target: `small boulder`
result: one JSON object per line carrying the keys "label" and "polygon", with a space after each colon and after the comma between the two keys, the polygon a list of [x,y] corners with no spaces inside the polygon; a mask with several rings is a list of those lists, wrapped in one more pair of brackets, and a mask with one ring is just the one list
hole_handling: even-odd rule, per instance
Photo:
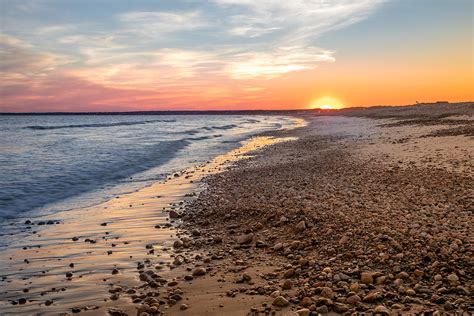
{"label": "small boulder", "polygon": [[290,304],[289,301],[282,296],[278,296],[273,300],[272,305],[279,307],[285,307],[289,305]]}

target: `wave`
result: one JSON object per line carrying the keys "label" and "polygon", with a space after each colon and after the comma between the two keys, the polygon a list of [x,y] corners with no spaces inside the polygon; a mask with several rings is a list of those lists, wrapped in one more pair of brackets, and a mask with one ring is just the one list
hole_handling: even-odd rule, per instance
{"label": "wave", "polygon": [[0,190],[0,218],[13,218],[20,213],[39,207],[98,189],[125,181],[130,181],[130,176],[164,164],[173,159],[182,150],[190,144],[189,140],[181,139],[170,141],[163,141],[157,144],[135,150],[113,152],[111,156],[114,160],[77,161],[61,172],[43,175],[29,181],[34,182],[38,185],[27,186],[24,181],[15,183]]}
{"label": "wave", "polygon": [[170,120],[148,120],[144,121],[126,122],[107,123],[85,124],[62,125],[58,125],[54,126],[48,125],[43,126],[39,125],[27,126],[23,129],[40,130],[49,130],[69,128],[90,128],[105,127],[126,126],[146,124],[160,122],[176,122],[175,118]]}
{"label": "wave", "polygon": [[227,124],[229,125],[217,126],[208,126],[202,127],[195,129],[187,130],[175,133],[175,134],[184,135],[194,135],[199,133],[203,131],[223,130],[227,130],[238,127],[238,125],[232,124]]}

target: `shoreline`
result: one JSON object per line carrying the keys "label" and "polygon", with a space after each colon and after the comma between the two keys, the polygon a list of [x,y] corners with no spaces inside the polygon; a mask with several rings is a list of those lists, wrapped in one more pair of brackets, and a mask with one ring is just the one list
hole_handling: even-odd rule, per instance
{"label": "shoreline", "polygon": [[[47,315],[56,315],[60,313],[77,313],[99,315],[107,315],[110,308],[119,308],[131,314],[135,314],[135,307],[129,303],[134,299],[130,297],[132,289],[121,299],[121,292],[115,292],[114,287],[139,288],[141,284],[136,273],[137,264],[154,261],[161,267],[164,278],[172,278],[174,271],[170,268],[174,259],[171,251],[175,234],[176,218],[171,214],[180,210],[203,189],[202,178],[210,174],[223,171],[232,162],[245,157],[248,152],[280,140],[269,137],[252,136],[240,142],[238,147],[203,164],[170,175],[164,180],[130,193],[121,195],[96,205],[32,218],[17,224],[21,230],[25,231],[26,239],[2,251],[0,279],[2,313],[11,314],[34,314],[38,312]],[[293,118],[295,128],[302,122]]]}
{"label": "shoreline", "polygon": [[[446,117],[402,113],[358,112],[345,116],[302,116],[310,125],[295,129],[259,133],[266,144],[257,142],[218,157],[217,161],[174,175],[164,184],[148,187],[145,194],[133,197],[132,203],[126,198],[113,199],[110,209],[119,209],[117,219],[127,218],[133,221],[111,222],[101,227],[102,219],[90,218],[91,224],[104,230],[95,236],[97,243],[84,243],[85,235],[80,237],[81,245],[101,252],[109,260],[102,272],[86,273],[76,264],[71,278],[66,277],[68,260],[56,264],[62,269],[55,282],[81,285],[86,280],[103,294],[93,303],[86,298],[83,304],[70,304],[58,294],[81,295],[83,288],[49,291],[39,300],[27,301],[25,305],[8,305],[10,314],[26,312],[38,312],[38,308],[47,315],[63,312],[84,315],[308,315],[312,312],[338,314],[357,312],[402,313],[429,312],[474,312],[474,306],[469,298],[474,288],[472,277],[472,234],[469,230],[474,202],[469,197],[468,184],[473,181],[474,138],[469,134],[473,126],[474,108],[465,110]],[[133,257],[123,248],[128,239],[122,236],[120,231],[134,228],[133,223],[140,232],[130,244],[135,250]],[[18,290],[31,286],[24,280],[14,284],[18,289],[16,296],[29,297]],[[134,211],[149,210],[149,218],[142,213],[140,218],[130,217],[130,203]],[[194,194],[184,193],[183,186],[198,186]],[[18,251],[17,262],[25,256],[25,251],[42,251],[32,248]],[[293,140],[265,147],[273,139]],[[127,264],[127,269],[113,264]],[[169,194],[161,194],[166,186]],[[86,279],[95,273],[96,279]]]}
{"label": "shoreline", "polygon": [[[472,265],[472,209],[474,202],[470,193],[470,184],[474,181],[473,164],[474,140],[468,131],[473,127],[471,119],[460,122],[446,122],[435,116],[418,122],[407,122],[412,116],[398,119],[399,123],[392,126],[393,118],[375,114],[376,119],[368,117],[315,117],[308,127],[290,132],[274,133],[272,135],[299,137],[296,141],[275,145],[257,152],[253,158],[241,161],[228,171],[206,178],[209,185],[185,211],[179,230],[178,252],[184,256],[182,275],[176,279],[180,299],[168,301],[164,314],[197,315],[307,315],[313,312],[320,314],[369,313],[473,313],[474,306],[470,295],[474,289]],[[467,133],[450,136],[442,135],[446,124]],[[154,313],[152,303],[140,305],[138,312]],[[474,109],[468,109],[463,114],[474,118]],[[164,292],[172,296],[175,290],[167,287]],[[450,137],[448,142],[441,141],[438,137]]]}

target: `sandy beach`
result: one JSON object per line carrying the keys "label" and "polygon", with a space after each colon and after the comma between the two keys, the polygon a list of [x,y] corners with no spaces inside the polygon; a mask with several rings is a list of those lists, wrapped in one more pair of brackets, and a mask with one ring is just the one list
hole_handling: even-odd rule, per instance
{"label": "sandy beach", "polygon": [[[306,112],[300,115],[308,124],[299,128],[265,133],[244,143],[242,147],[194,169],[170,176],[166,181],[86,210],[68,213],[60,224],[51,223],[47,230],[28,235],[24,245],[2,257],[0,286],[2,299],[0,307],[2,314],[81,315],[291,315],[368,313],[395,314],[427,312],[434,313],[474,313],[472,234],[474,203],[473,185],[474,179],[474,103],[420,105],[408,107],[355,109],[332,112]],[[35,231],[41,223],[21,223]]]}

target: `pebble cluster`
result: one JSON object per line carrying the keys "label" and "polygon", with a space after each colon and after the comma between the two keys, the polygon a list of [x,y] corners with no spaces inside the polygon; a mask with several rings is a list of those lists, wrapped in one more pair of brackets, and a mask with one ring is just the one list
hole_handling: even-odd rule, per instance
{"label": "pebble cluster", "polygon": [[[213,262],[225,258],[231,258],[234,265],[242,262],[244,267],[258,266],[270,261],[277,267],[273,272],[259,276],[268,285],[244,289],[246,294],[268,296],[273,308],[290,308],[300,315],[308,315],[312,312],[329,313],[374,312],[387,315],[391,312],[474,312],[472,293],[474,289],[473,277],[472,232],[474,201],[472,186],[474,176],[453,174],[441,169],[430,169],[398,164],[388,166],[375,158],[364,161],[353,155],[349,147],[341,143],[341,137],[308,135],[297,141],[269,147],[258,157],[240,163],[233,170],[209,177],[209,187],[181,216],[188,231],[196,231],[181,244],[193,250],[209,250],[208,270],[213,270]],[[241,293],[237,287],[229,296]],[[266,305],[261,312],[269,311]],[[227,269],[234,268],[230,262]]]}

